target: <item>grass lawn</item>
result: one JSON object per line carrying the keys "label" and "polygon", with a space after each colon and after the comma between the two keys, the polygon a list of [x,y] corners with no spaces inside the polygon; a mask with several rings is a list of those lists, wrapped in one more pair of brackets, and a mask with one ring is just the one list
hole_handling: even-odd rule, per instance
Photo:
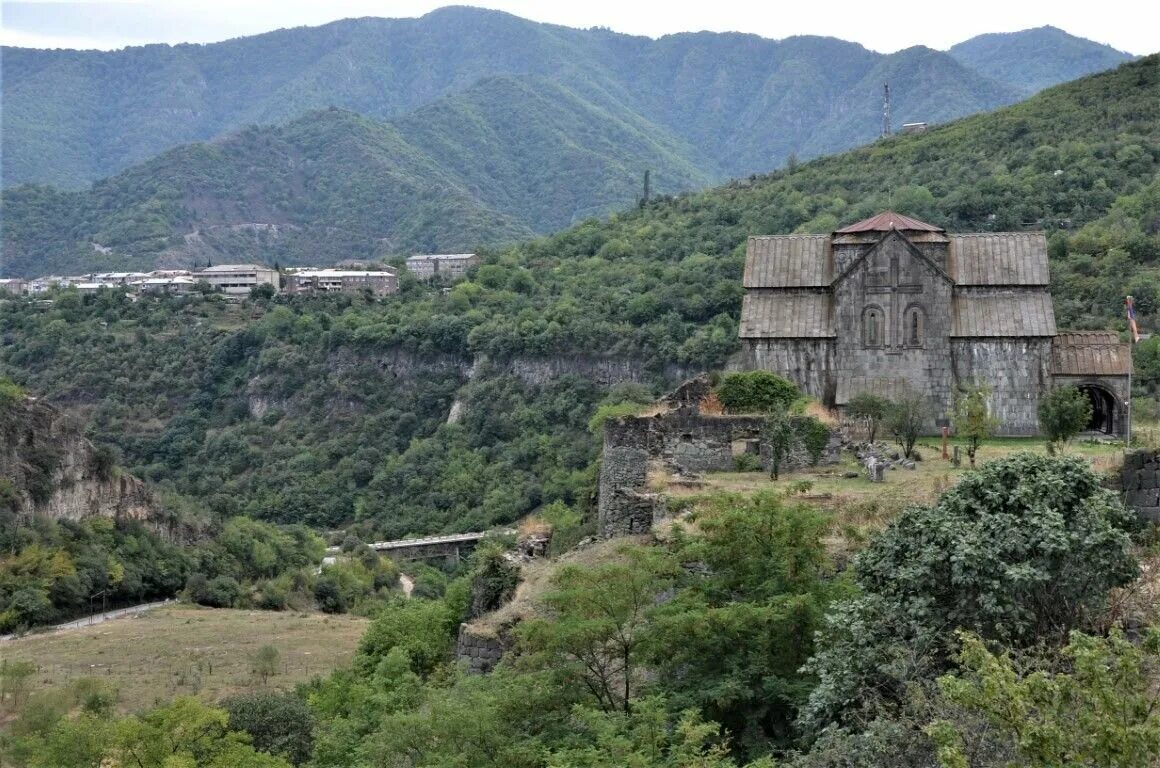
{"label": "grass lawn", "polygon": [[[955,468],[951,461],[941,458],[941,438],[934,437],[920,440],[916,447],[922,458],[913,470],[897,468],[887,470],[883,484],[871,483],[852,454],[843,451],[841,464],[808,468],[782,475],[774,482],[763,472],[706,473],[699,487],[671,482],[673,478],[654,467],[650,475],[650,487],[666,496],[674,511],[697,511],[711,506],[722,494],[735,493],[743,496],[770,490],[791,500],[813,505],[832,513],[834,522],[827,546],[833,555],[840,558],[862,547],[870,534],[884,527],[903,509],[909,505],[931,503],[970,470],[964,448],[961,467]],[[1077,440],[1066,448],[1066,454],[1082,456],[1091,462],[1097,473],[1110,472],[1122,464],[1124,453],[1123,444]],[[992,438],[979,447],[976,458],[979,464],[1018,452],[1047,453],[1042,438]],[[950,439],[948,453],[952,452],[956,441]],[[858,472],[857,478],[846,478],[844,474]]]}
{"label": "grass lawn", "polygon": [[267,682],[270,688],[286,689],[350,662],[369,621],[354,616],[204,608],[178,605],[153,610],[134,618],[123,618],[89,627],[27,637],[0,644],[0,660],[33,662],[40,669],[26,684],[29,694],[67,687],[80,678],[93,677],[110,682],[119,692],[118,708],[123,712],[135,711],[185,695],[196,695],[210,702],[260,686],[251,671],[252,658],[260,647],[272,644],[280,653],[281,671]]}

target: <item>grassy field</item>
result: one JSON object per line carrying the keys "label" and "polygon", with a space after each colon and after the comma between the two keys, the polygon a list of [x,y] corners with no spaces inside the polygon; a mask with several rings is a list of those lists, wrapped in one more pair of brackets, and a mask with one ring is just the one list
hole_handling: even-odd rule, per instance
{"label": "grassy field", "polygon": [[156,609],[135,618],[124,618],[89,627],[26,637],[0,645],[0,660],[33,662],[39,670],[27,683],[28,694],[66,688],[81,678],[98,678],[112,684],[118,692],[118,709],[126,713],[166,702],[179,695],[196,695],[210,702],[261,685],[250,669],[257,649],[270,644],[280,652],[280,671],[266,683],[270,688],[285,689],[349,663],[367,626],[367,620],[353,616],[203,608],[179,605]]}
{"label": "grassy field", "polygon": [[[932,503],[942,492],[956,483],[970,468],[964,451],[960,468],[941,456],[941,441],[937,438],[926,438],[915,446],[922,458],[912,470],[897,467],[887,470],[883,484],[871,483],[852,454],[843,451],[841,464],[810,468],[781,475],[779,481],[773,481],[763,472],[706,473],[699,484],[674,483],[668,474],[654,469],[650,474],[650,487],[668,497],[670,508],[677,512],[696,512],[712,505],[722,494],[733,493],[745,495],[771,490],[789,499],[817,506],[833,514],[833,525],[827,547],[839,559],[862,547],[870,534],[884,527],[908,505]],[[1066,452],[1088,459],[1097,473],[1110,472],[1122,464],[1124,452],[1123,444],[1079,439],[1068,446]],[[995,438],[987,441],[979,448],[976,459],[979,464],[1018,452],[1046,453],[1042,438]],[[849,479],[846,474],[856,472],[857,476]]]}

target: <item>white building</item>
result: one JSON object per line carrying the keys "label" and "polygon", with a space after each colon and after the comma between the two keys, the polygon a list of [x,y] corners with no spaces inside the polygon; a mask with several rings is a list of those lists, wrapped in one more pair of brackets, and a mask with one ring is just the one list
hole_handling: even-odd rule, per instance
{"label": "white building", "polygon": [[271,285],[276,292],[280,287],[279,272],[273,268],[252,264],[222,265],[208,267],[191,275],[195,281],[205,280],[213,289],[231,295],[248,295],[253,287],[260,285]]}
{"label": "white building", "polygon": [[351,270],[327,269],[298,269],[287,275],[286,292],[293,294],[307,294],[331,292],[357,293],[364,289],[370,289],[374,295],[379,296],[398,293],[398,278],[395,270],[373,271]]}
{"label": "white building", "polygon": [[462,253],[460,254],[419,254],[409,257],[406,261],[407,268],[421,280],[428,280],[438,277],[451,281],[457,280],[464,277],[469,268],[479,263],[481,259],[476,253]]}

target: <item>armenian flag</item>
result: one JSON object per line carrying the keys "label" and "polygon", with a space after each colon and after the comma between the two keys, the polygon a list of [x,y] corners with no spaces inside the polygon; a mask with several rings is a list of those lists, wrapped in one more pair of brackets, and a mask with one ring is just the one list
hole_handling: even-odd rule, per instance
{"label": "armenian flag", "polygon": [[1127,295],[1126,299],[1127,315],[1134,343],[1138,343],[1140,340],[1140,335],[1137,324],[1134,307],[1133,297]]}

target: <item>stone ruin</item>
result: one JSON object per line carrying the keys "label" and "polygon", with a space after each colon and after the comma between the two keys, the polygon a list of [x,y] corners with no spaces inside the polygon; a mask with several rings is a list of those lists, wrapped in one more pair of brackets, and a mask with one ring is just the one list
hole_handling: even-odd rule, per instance
{"label": "stone ruin", "polygon": [[[652,415],[622,417],[610,420],[605,424],[598,496],[598,522],[601,535],[605,538],[645,533],[651,530],[654,520],[665,515],[663,498],[648,489],[649,464],[659,461],[665,469],[675,474],[678,482],[695,483],[698,473],[735,470],[737,456],[746,453],[757,455],[767,470],[769,459],[759,440],[766,417],[752,414],[730,415],[704,412],[702,405],[713,389],[707,377],[702,376],[687,382],[655,404]],[[798,444],[781,464],[783,472],[812,464],[804,447]],[[832,464],[838,461],[839,440],[833,436],[819,464]]]}

